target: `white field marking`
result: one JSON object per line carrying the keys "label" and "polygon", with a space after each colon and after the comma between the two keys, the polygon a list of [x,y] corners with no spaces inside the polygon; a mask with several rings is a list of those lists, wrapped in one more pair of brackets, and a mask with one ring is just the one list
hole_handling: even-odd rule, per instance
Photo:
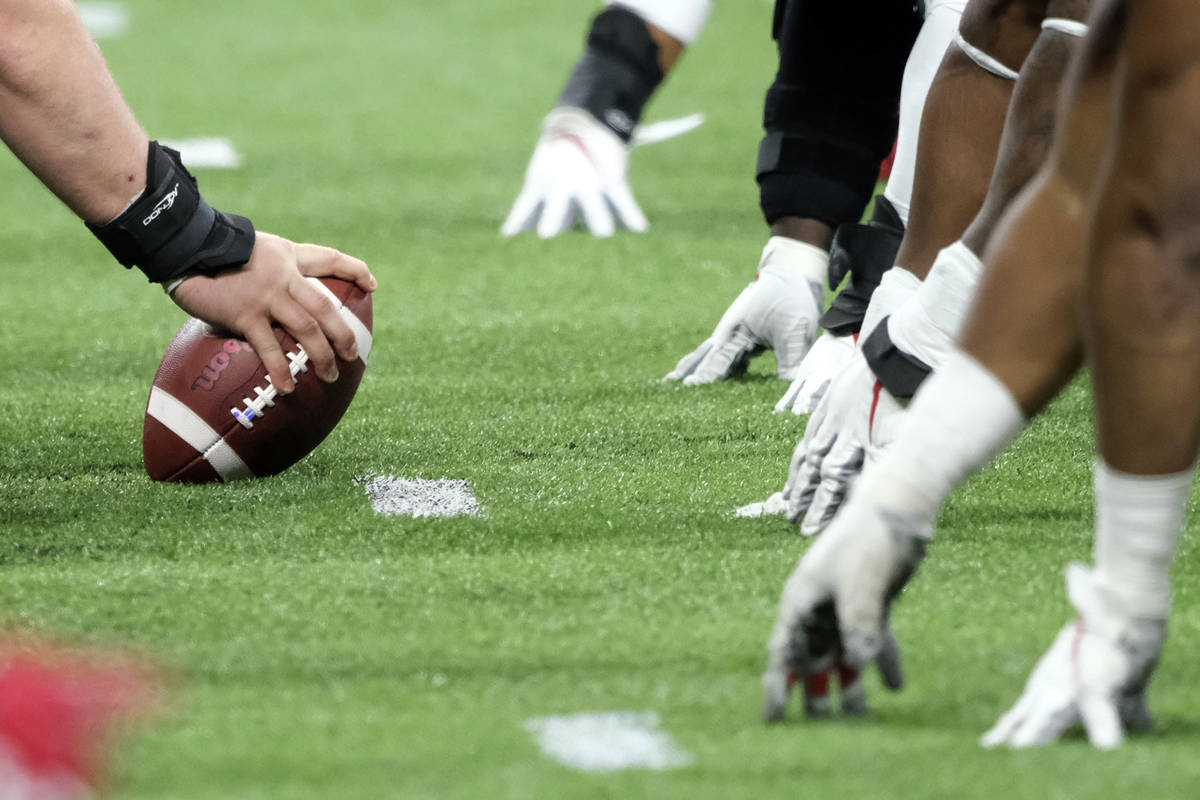
{"label": "white field marking", "polygon": [[355,481],[362,486],[376,513],[391,516],[432,517],[480,516],[481,506],[473,494],[467,481],[448,479],[433,480],[397,478],[393,476],[372,475]]}
{"label": "white field marking", "polygon": [[740,518],[752,518],[784,514],[786,510],[786,504],[783,499],[782,492],[775,492],[766,501],[752,503],[734,510],[734,516]]}
{"label": "white field marking", "polygon": [[202,168],[234,169],[241,166],[243,160],[229,138],[223,137],[197,137],[184,139],[168,139],[160,140],[160,144],[179,151],[183,162],[189,169]]}
{"label": "white field marking", "polygon": [[112,38],[120,36],[126,33],[129,27],[130,19],[130,13],[122,4],[113,2],[77,2],[77,11],[94,39]]}
{"label": "white field marking", "polygon": [[686,766],[692,762],[692,756],[681,749],[667,733],[659,730],[660,720],[655,712],[620,711],[581,713],[572,715],[532,718],[525,723],[525,729],[533,734],[544,753],[565,766],[583,771],[606,772],[628,769],[664,770]]}

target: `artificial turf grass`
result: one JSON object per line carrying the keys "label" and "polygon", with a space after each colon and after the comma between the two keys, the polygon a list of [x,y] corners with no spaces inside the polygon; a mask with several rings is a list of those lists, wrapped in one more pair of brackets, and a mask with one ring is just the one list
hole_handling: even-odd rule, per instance
{"label": "artificial turf grass", "polygon": [[[247,158],[244,170],[199,174],[208,199],[280,234],[334,244],[369,260],[380,279],[373,360],[350,414],[318,452],[281,477],[231,486],[167,487],[150,484],[140,470],[140,419],[153,369],[182,316],[136,275],[123,275],[82,228],[11,160],[0,160],[1,339],[10,354],[0,399],[0,605],[15,626],[148,649],[178,676],[173,710],[120,751],[115,797],[737,797],[741,796],[992,797],[1179,796],[1195,783],[1198,703],[1192,666],[1199,625],[1193,538],[1183,542],[1171,639],[1151,697],[1164,731],[1114,754],[1095,754],[1077,737],[1040,753],[984,753],[975,739],[1015,698],[1032,665],[1069,614],[1059,572],[1067,560],[1089,556],[1089,402],[1078,383],[1011,451],[950,499],[928,561],[896,610],[911,683],[901,695],[885,695],[871,676],[872,719],[824,724],[761,725],[759,678],[778,591],[805,544],[783,520],[732,520],[730,510],[778,489],[803,422],[769,410],[783,390],[767,355],[740,382],[690,390],[656,381],[701,340],[753,271],[764,237],[751,178],[763,95],[771,73],[768,7],[719,5],[710,28],[649,110],[653,119],[704,109],[709,121],[690,136],[634,154],[633,185],[654,227],[648,236],[499,239],[495,231],[516,192],[538,125],[578,49],[589,4],[344,3],[335,14],[274,2],[181,7],[135,2],[131,36],[104,45],[125,92],[154,135],[229,134]],[[655,710],[694,764],[672,772],[581,775],[546,760],[522,725],[531,716],[624,708]],[[412,520],[375,517],[354,478],[371,473],[470,479],[487,512],[482,519]]]}

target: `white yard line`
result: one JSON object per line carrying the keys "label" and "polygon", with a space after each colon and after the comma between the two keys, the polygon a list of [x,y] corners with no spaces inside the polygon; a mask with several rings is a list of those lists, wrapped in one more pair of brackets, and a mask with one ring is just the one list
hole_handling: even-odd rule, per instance
{"label": "white yard line", "polygon": [[630,769],[666,770],[685,766],[691,763],[692,757],[678,746],[667,733],[659,729],[659,716],[653,712],[619,711],[582,713],[565,716],[549,716],[530,719],[525,724],[525,729],[534,735],[539,746],[546,755],[565,766],[582,771],[606,772]]}
{"label": "white yard line", "polygon": [[467,481],[446,479],[434,480],[397,478],[393,476],[372,475],[358,480],[376,513],[391,516],[436,517],[479,516],[482,510]]}
{"label": "white yard line", "polygon": [[122,4],[113,2],[77,2],[77,9],[83,21],[94,39],[112,38],[124,35],[128,30],[130,22],[130,13]]}
{"label": "white yard line", "polygon": [[737,509],[733,512],[735,517],[742,518],[746,517],[753,518],[778,515],[786,513],[786,504],[783,500],[782,492],[776,492],[765,501],[751,503]]}
{"label": "white yard line", "polygon": [[196,137],[183,139],[166,139],[160,140],[163,145],[179,151],[183,162],[190,169],[212,168],[225,169],[235,169],[241,166],[242,159],[231,140],[225,137]]}

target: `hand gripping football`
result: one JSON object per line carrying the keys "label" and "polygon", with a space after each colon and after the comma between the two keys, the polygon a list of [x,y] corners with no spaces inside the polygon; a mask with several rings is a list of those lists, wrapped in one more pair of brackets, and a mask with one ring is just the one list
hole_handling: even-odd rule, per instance
{"label": "hand gripping football", "polygon": [[356,336],[359,358],[350,363],[338,360],[339,379],[331,384],[323,383],[309,367],[306,351],[279,327],[274,331],[288,359],[296,389],[286,397],[277,394],[260,359],[245,341],[220,335],[207,324],[191,318],[173,338],[155,374],[146,411],[143,433],[144,464],[150,477],[157,481],[198,483],[259,477],[279,473],[307,455],[332,431],[352,401],[366,366],[372,343],[372,297],[350,282],[335,278],[310,279],[332,299]]}

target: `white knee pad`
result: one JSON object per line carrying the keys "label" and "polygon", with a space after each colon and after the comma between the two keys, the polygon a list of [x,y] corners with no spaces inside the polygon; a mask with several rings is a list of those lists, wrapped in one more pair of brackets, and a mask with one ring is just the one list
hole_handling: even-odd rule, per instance
{"label": "white knee pad", "polygon": [[699,35],[705,26],[712,9],[712,0],[608,0],[608,5],[615,5],[629,9],[645,20],[687,45],[691,44]]}

